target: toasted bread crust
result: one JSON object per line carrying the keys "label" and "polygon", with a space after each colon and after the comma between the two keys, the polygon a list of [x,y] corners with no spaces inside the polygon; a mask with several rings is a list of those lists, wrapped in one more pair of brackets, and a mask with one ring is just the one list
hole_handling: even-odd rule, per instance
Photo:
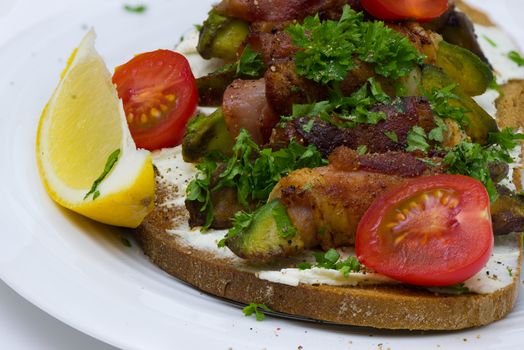
{"label": "toasted bread crust", "polygon": [[[439,295],[425,290],[399,285],[385,285],[354,287],[343,287],[306,285],[290,286],[259,279],[254,272],[239,268],[227,260],[185,245],[175,236],[167,232],[173,225],[173,220],[181,215],[179,209],[160,206],[172,189],[165,186],[162,181],[157,181],[156,208],[136,231],[137,240],[151,261],[170,274],[205,292],[234,301],[247,304],[253,302],[265,304],[275,311],[284,314],[340,324],[388,329],[433,330],[455,330],[485,325],[503,318],[510,312],[516,301],[519,284],[520,268],[514,272],[514,283],[492,294],[471,294],[455,296]],[[503,87],[504,95],[497,101],[499,125],[523,127],[524,103],[524,81],[513,81]],[[457,1],[461,9],[478,23],[490,26],[494,25],[485,14]]]}
{"label": "toasted bread crust", "polygon": [[[208,293],[238,302],[247,304],[253,302],[266,304],[273,310],[285,314],[340,324],[390,329],[429,330],[454,330],[485,325],[500,319],[509,313],[516,301],[518,286],[518,275],[521,271],[514,271],[515,278],[513,284],[492,294],[484,295],[471,294],[458,296],[438,295],[428,291],[404,286],[389,286],[385,285],[358,287],[343,287],[304,285],[290,286],[259,279],[254,273],[237,267],[229,261],[185,245],[166,231],[173,226],[173,218],[178,216],[177,209],[158,206],[137,231],[137,238],[146,255],[157,265],[170,274]],[[164,202],[169,190],[159,181],[157,193],[157,205]]]}

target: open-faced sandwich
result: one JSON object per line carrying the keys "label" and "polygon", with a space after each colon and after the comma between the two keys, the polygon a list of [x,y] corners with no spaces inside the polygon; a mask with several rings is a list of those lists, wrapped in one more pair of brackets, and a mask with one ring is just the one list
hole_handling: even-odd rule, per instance
{"label": "open-faced sandwich", "polygon": [[[176,50],[181,54],[165,50],[139,55],[116,69],[113,78],[136,146],[156,151],[152,159],[156,176],[155,207],[135,232],[146,255],[168,273],[206,292],[224,298],[292,316],[342,324],[392,329],[431,330],[453,330],[484,325],[505,317],[515,304],[519,284],[524,216],[520,165],[524,102],[524,62],[509,38],[492,24],[484,14],[454,1],[326,0],[224,0],[212,8],[206,21],[184,37]],[[77,210],[102,222],[135,228],[151,207],[151,197],[139,191],[127,207],[140,208],[135,220],[122,222],[122,210],[113,221],[110,204],[123,205],[119,199],[107,204],[101,217]],[[114,151],[84,200],[105,202],[104,186],[123,160]],[[192,117],[198,101],[199,113]]]}

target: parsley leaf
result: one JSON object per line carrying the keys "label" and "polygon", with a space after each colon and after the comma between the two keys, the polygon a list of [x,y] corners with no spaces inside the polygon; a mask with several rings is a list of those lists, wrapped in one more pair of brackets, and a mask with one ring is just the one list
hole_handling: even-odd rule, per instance
{"label": "parsley leaf", "polygon": [[514,163],[516,161],[511,157],[510,153],[517,145],[517,140],[524,140],[524,134],[516,134],[511,128],[507,128],[497,133],[490,133],[488,140],[489,144],[485,147],[478,144],[464,141],[451,149],[444,159],[444,163],[448,165],[448,172],[454,174],[460,174],[472,177],[478,180],[484,184],[490,196],[491,201],[495,201],[498,197],[498,193],[489,172],[488,164],[494,162]]}
{"label": "parsley leaf", "polygon": [[508,53],[508,58],[514,62],[520,67],[524,66],[524,59],[519,52],[515,51],[512,51]]}
{"label": "parsley leaf", "polygon": [[293,44],[303,49],[296,53],[295,60],[297,73],[307,78],[323,84],[327,84],[333,81],[341,81],[346,78],[347,74],[354,66],[352,55],[356,50],[356,43],[360,42],[361,34],[359,29],[359,25],[363,20],[363,14],[355,12],[345,5],[342,17],[337,21],[327,21],[321,22],[318,14],[314,17],[307,17],[302,24],[291,25],[287,30],[293,40]]}
{"label": "parsley leaf", "polygon": [[374,64],[374,68],[376,73],[387,78],[396,79],[406,76],[412,71],[415,65],[419,65],[424,62],[425,56],[418,52],[406,37],[399,34],[392,29],[385,26],[384,22],[380,21],[373,21],[371,22],[363,22],[361,25],[362,37],[357,50],[358,56],[362,61]]}
{"label": "parsley leaf", "polygon": [[242,76],[255,77],[259,77],[263,72],[265,65],[262,59],[261,54],[255,51],[247,44],[238,62],[236,70],[237,75]]}
{"label": "parsley leaf", "polygon": [[147,8],[145,5],[137,5],[135,6],[126,4],[125,6],[124,4],[124,10],[128,11],[127,12],[139,14],[146,12]]}
{"label": "parsley leaf", "polygon": [[340,260],[340,255],[337,250],[331,249],[326,252],[319,252],[313,253],[317,264],[305,263],[301,263],[297,265],[297,268],[304,270],[309,269],[315,267],[327,269],[333,269],[339,271],[346,277],[352,272],[359,272],[361,269],[361,265],[356,257],[349,257],[345,260]]}
{"label": "parsley leaf", "polygon": [[256,213],[237,212],[233,219],[233,226],[228,232],[223,239],[218,242],[218,247],[221,248],[225,247],[227,239],[235,236],[242,232],[250,227],[255,217]]}
{"label": "parsley leaf", "polygon": [[493,47],[497,47],[497,43],[492,39],[485,35],[483,35],[483,38]]}
{"label": "parsley leaf", "polygon": [[[334,94],[329,101],[321,101],[313,104],[293,105],[292,115],[281,117],[282,122],[290,121],[297,118],[304,117],[318,117],[322,120],[338,127],[353,127],[358,124],[376,124],[381,121],[386,119],[386,113],[380,112],[372,111],[372,107],[381,104],[391,103],[390,98],[383,90],[379,82],[372,77],[362,87],[350,96],[346,97],[338,93]],[[305,128],[305,132],[309,125],[314,126],[309,121]]]}
{"label": "parsley leaf", "polygon": [[441,89],[434,89],[431,91],[422,91],[428,100],[435,115],[444,119],[453,119],[462,127],[468,123],[465,113],[469,111],[460,106],[453,103],[453,101],[459,101],[459,97],[453,92],[457,85],[453,84]]}
{"label": "parsley leaf", "polygon": [[303,49],[295,54],[296,69],[298,74],[325,85],[344,80],[349,72],[355,67],[355,57],[365,62],[372,63],[377,74],[390,78],[395,79],[405,76],[413,69],[415,65],[423,63],[425,56],[418,52],[408,39],[385,26],[384,22],[377,21],[371,22],[366,22],[362,12],[356,12],[347,5],[343,7],[343,13],[339,21],[321,21],[318,15],[314,17],[307,17],[302,24],[291,25],[287,30],[293,40],[293,44]]}
{"label": "parsley leaf", "polygon": [[[292,142],[286,147],[274,152],[271,148],[261,149],[251,138],[247,130],[242,130],[239,135],[233,148],[233,156],[226,161],[220,174],[215,174],[219,164],[212,159],[208,158],[203,162],[197,165],[198,172],[195,178],[189,185],[187,189],[187,200],[202,202],[201,211],[207,213],[205,229],[210,226],[213,219],[211,194],[222,188],[235,188],[237,192],[237,197],[240,204],[247,208],[252,201],[259,205],[266,201],[274,187],[282,177],[297,169],[318,167],[327,164],[314,145],[304,146]],[[211,180],[214,176],[218,178],[214,184]]]}
{"label": "parsley leaf", "polygon": [[266,316],[265,317],[264,311],[269,312],[271,312],[271,309],[264,304],[251,303],[242,309],[243,312],[245,316],[252,316],[254,313],[257,321],[262,321],[264,320]]}
{"label": "parsley leaf", "polygon": [[103,170],[102,174],[93,182],[92,186],[88,192],[83,199],[85,200],[91,195],[93,195],[93,201],[100,196],[100,192],[98,190],[99,186],[102,182],[108,175],[114,167],[118,161],[121,151],[119,148],[109,155]]}
{"label": "parsley leaf", "polygon": [[398,142],[398,134],[397,136],[396,132],[392,131],[387,131],[383,133],[390,139],[390,140],[394,142]]}
{"label": "parsley leaf", "polygon": [[425,153],[429,150],[430,146],[427,141],[427,136],[425,131],[422,127],[418,126],[414,126],[409,132],[407,136],[407,143],[408,147],[406,149],[407,152],[421,151]]}
{"label": "parsley leaf", "polygon": [[360,155],[365,155],[368,151],[368,149],[366,145],[359,145],[357,149],[357,153]]}

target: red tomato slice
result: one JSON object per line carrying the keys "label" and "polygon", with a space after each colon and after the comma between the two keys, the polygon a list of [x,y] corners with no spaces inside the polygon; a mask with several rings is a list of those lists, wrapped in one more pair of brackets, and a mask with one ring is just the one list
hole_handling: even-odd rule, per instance
{"label": "red tomato slice", "polygon": [[376,18],[387,21],[391,21],[411,19],[422,21],[425,21],[437,18],[446,12],[449,6],[448,0],[361,0],[362,5],[366,11]]}
{"label": "red tomato slice", "polygon": [[357,230],[356,241],[356,252],[359,259],[364,265],[382,274],[405,283],[427,286],[446,286],[463,282],[474,275],[484,267],[490,256],[493,248],[493,235],[490,211],[490,199],[482,183],[468,177],[456,175],[438,175],[419,178],[389,192],[374,202],[361,220]]}
{"label": "red tomato slice", "polygon": [[152,150],[175,146],[181,143],[187,122],[196,110],[198,101],[198,93],[195,80],[187,60],[184,56],[169,50],[159,50],[138,55],[125,64],[116,68],[113,77],[113,83],[116,84],[119,96],[123,101],[125,112],[130,130],[137,147]]}

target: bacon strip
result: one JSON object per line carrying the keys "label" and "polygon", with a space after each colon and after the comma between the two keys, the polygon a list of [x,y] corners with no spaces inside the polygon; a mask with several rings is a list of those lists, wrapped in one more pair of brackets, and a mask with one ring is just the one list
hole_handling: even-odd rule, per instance
{"label": "bacon strip", "polygon": [[240,18],[249,22],[262,21],[284,21],[298,19],[302,19],[308,16],[314,15],[319,12],[332,11],[342,8],[343,5],[348,4],[354,8],[360,9],[360,0],[224,0],[214,8],[218,13],[232,17]]}

